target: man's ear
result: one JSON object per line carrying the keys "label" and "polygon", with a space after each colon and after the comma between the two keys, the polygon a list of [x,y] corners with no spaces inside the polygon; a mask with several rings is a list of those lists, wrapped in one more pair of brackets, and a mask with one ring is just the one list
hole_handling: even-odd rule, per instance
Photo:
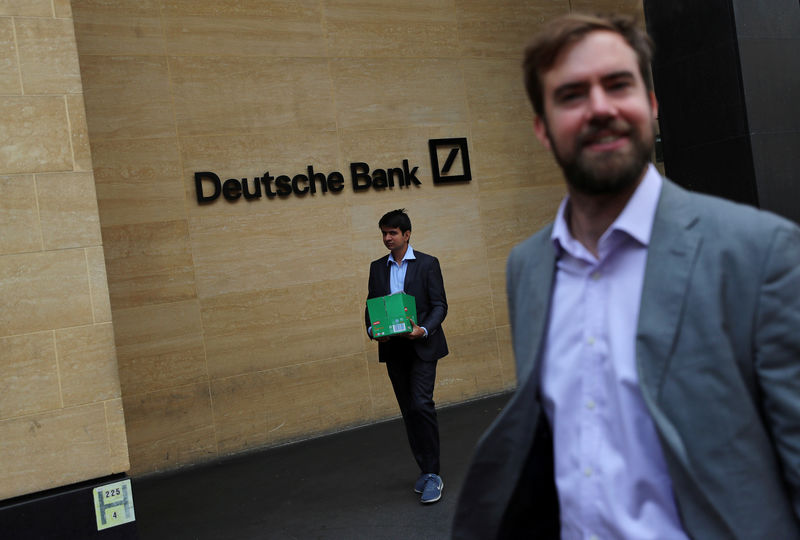
{"label": "man's ear", "polygon": [[536,136],[542,145],[549,150],[551,150],[550,140],[547,134],[547,128],[546,121],[539,115],[534,116],[534,131]]}
{"label": "man's ear", "polygon": [[654,120],[658,118],[658,103],[654,92],[650,90],[649,94],[649,98],[652,112],[652,117]]}

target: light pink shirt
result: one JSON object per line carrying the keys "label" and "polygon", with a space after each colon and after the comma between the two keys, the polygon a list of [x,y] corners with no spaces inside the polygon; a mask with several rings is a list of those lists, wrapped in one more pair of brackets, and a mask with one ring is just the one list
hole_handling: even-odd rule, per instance
{"label": "light pink shirt", "polygon": [[562,200],[552,233],[558,256],[557,268],[541,377],[543,403],[553,430],[556,480],[559,495],[562,539],[612,539],[659,540],[686,539],[677,512],[670,479],[655,429],[639,388],[636,366],[635,339],[647,252],[662,179],[651,164],[645,177],[623,211],[600,239],[597,259],[570,234],[564,215],[568,199]]}

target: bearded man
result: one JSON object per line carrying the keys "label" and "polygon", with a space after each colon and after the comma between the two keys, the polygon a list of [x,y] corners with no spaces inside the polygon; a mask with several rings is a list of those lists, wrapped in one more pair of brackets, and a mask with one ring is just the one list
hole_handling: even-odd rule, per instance
{"label": "bearded man", "polygon": [[652,47],[649,38],[629,18],[570,15],[554,21],[527,47],[524,65],[526,85],[535,113],[534,132],[563,170],[568,193],[551,224],[511,250],[507,266],[507,290],[518,386],[510,401],[479,442],[461,492],[453,526],[454,539],[531,538],[602,539],[800,539],[800,228],[769,212],[686,191],[661,176],[651,162],[657,104],[649,74]]}

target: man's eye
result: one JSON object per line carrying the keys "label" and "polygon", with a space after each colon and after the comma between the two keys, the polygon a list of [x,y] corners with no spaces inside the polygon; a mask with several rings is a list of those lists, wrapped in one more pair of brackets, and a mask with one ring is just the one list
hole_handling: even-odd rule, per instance
{"label": "man's eye", "polygon": [[609,85],[608,87],[610,91],[617,91],[626,89],[632,85],[629,81],[618,81]]}
{"label": "man's eye", "polygon": [[580,99],[584,94],[580,92],[566,92],[559,95],[559,101],[563,103],[569,103],[574,102]]}

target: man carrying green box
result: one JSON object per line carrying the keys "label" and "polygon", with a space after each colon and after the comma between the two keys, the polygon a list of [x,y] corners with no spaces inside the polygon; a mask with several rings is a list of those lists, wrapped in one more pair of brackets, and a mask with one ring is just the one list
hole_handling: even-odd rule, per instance
{"label": "man carrying green box", "polygon": [[404,209],[389,211],[379,221],[383,242],[390,251],[387,255],[371,263],[368,286],[368,300],[400,293],[413,297],[417,317],[409,317],[410,331],[392,335],[373,336],[373,322],[370,318],[369,310],[365,308],[365,320],[368,335],[379,342],[379,360],[385,363],[404,422],[411,449],[421,473],[414,486],[414,491],[421,494],[421,502],[426,504],[438,501],[441,497],[443,482],[440,476],[438,423],[433,398],[437,361],[448,354],[448,348],[441,324],[447,313],[447,304],[440,265],[436,258],[415,250],[410,246],[411,222]]}

